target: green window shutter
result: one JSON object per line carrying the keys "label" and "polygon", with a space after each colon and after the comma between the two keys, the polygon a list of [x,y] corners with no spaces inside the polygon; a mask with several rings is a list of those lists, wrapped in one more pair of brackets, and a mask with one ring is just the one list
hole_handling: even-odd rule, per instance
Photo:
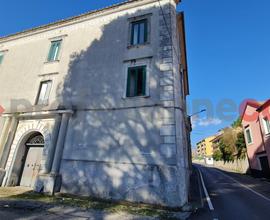
{"label": "green window shutter", "polygon": [[129,97],[130,97],[131,93],[130,95],[130,81],[131,77],[130,76],[131,72],[129,67],[128,71],[127,82],[127,87],[126,96]]}
{"label": "green window shutter", "polygon": [[55,44],[56,43],[52,42],[50,48],[48,56],[48,61],[52,61],[53,59],[53,55],[55,48],[54,50],[55,46]]}
{"label": "green window shutter", "polygon": [[253,142],[252,141],[251,137],[251,133],[249,129],[247,131],[246,129],[247,141],[249,143]]}
{"label": "green window shutter", "polygon": [[2,54],[0,54],[0,65],[3,61],[4,55]]}
{"label": "green window shutter", "polygon": [[138,68],[134,68],[134,70],[135,78],[134,76],[135,80],[134,93],[135,96],[139,95],[138,94]]}
{"label": "green window shutter", "polygon": [[270,132],[270,123],[268,119],[267,119],[266,123],[268,132]]}
{"label": "green window shutter", "polygon": [[126,96],[128,97],[141,96],[145,96],[146,94],[146,76],[147,78],[146,66],[140,66],[138,67],[130,67],[128,70],[127,81],[127,85]]}
{"label": "green window shutter", "polygon": [[146,95],[146,66],[144,66],[143,69],[142,73],[143,75],[142,80],[143,78],[142,83],[142,89],[143,87],[142,91],[143,95]]}

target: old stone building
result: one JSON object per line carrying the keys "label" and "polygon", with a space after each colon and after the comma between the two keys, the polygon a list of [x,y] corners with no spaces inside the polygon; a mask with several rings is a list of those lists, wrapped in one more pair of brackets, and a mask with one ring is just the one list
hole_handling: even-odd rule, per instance
{"label": "old stone building", "polygon": [[94,196],[109,199],[136,201],[178,207],[186,204],[188,197],[190,162],[189,133],[190,125],[186,112],[186,97],[189,93],[187,71],[183,14],[176,12],[177,0],[131,0],[122,3],[67,19],[0,38],[0,105],[5,109],[0,118],[0,185],[5,186],[27,186],[47,193],[62,192]]}

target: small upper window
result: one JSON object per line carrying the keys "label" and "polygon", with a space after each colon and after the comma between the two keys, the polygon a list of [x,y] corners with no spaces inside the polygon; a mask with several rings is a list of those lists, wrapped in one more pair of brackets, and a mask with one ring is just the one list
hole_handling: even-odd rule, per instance
{"label": "small upper window", "polygon": [[49,52],[47,61],[49,62],[58,60],[59,53],[62,41],[63,40],[56,40],[58,41],[53,41],[51,42],[51,46]]}
{"label": "small upper window", "polygon": [[247,143],[250,144],[252,143],[252,139],[251,132],[250,128],[248,128],[245,130]]}
{"label": "small upper window", "polygon": [[4,54],[0,52],[0,64],[3,62]]}
{"label": "small upper window", "polygon": [[269,118],[263,118],[263,122],[264,126],[265,134],[269,134],[270,132],[270,123],[268,119]]}
{"label": "small upper window", "polygon": [[38,105],[46,105],[48,104],[50,91],[51,89],[52,81],[43,81],[45,82],[41,82],[36,103]]}
{"label": "small upper window", "polygon": [[147,19],[143,19],[143,20],[136,21],[131,23],[131,45],[134,45],[143,44],[147,42]]}
{"label": "small upper window", "polygon": [[128,69],[127,86],[127,91],[126,95],[127,97],[144,96],[146,95],[146,66],[141,66],[137,67],[132,67]]}

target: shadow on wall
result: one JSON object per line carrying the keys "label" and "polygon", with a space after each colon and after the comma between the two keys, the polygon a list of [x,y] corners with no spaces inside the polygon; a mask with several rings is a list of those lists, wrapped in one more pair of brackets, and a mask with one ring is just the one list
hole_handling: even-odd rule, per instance
{"label": "shadow on wall", "polygon": [[[157,58],[159,49],[159,8],[149,8],[149,10],[139,10],[134,13],[118,17],[109,23],[104,25],[102,29],[102,36],[91,43],[88,48],[78,53],[72,53],[68,71],[63,84],[58,87],[58,99],[64,108],[71,108],[76,112],[70,120],[61,167],[61,172],[63,180],[61,191],[71,193],[95,196],[104,198],[146,202],[170,206],[182,206],[186,202],[180,195],[184,190],[185,174],[177,170],[176,163],[176,150],[174,144],[161,148],[162,141],[160,135],[162,107],[160,105],[159,74]],[[132,65],[137,64],[135,58],[142,58],[141,62],[149,63],[150,98],[122,98],[125,91],[126,75],[125,64]],[[153,11],[151,19],[151,43],[143,46],[128,49],[129,35],[129,17],[148,14]],[[170,39],[165,43],[170,44]]]}

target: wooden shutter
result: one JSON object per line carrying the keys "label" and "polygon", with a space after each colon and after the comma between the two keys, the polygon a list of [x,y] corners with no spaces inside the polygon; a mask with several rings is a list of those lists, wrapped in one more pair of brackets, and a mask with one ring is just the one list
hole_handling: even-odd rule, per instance
{"label": "wooden shutter", "polygon": [[134,73],[134,77],[135,81],[134,86],[134,96],[138,96],[138,71],[139,73],[138,68],[135,68],[133,69]]}
{"label": "wooden shutter", "polygon": [[131,71],[129,67],[128,71],[127,82],[127,87],[126,96],[129,97],[130,97],[131,93],[130,92],[130,82],[131,76],[130,78]]}
{"label": "wooden shutter", "polygon": [[146,66],[144,66],[142,72],[143,75],[142,80],[143,78],[142,83],[142,89],[143,87],[142,91],[143,95],[146,95]]}
{"label": "wooden shutter", "polygon": [[0,65],[2,63],[4,55],[2,54],[0,54]]}

